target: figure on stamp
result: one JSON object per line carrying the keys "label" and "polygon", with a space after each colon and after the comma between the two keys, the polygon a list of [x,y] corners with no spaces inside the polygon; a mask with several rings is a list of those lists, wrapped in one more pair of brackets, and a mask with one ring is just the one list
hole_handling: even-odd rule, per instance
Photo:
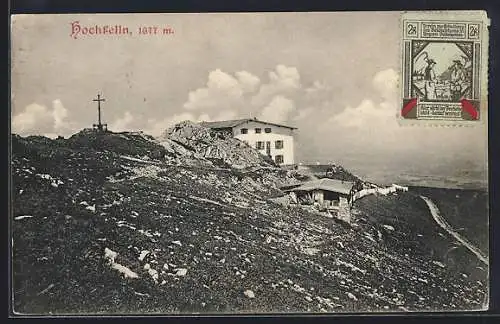
{"label": "figure on stamp", "polygon": [[435,69],[436,61],[432,58],[430,58],[427,51],[424,51],[418,55],[415,60],[413,76],[415,84],[419,91],[420,96],[425,100],[436,100],[437,98],[436,83],[437,81]]}
{"label": "figure on stamp", "polygon": [[464,67],[460,60],[456,59],[457,60],[453,60],[453,64],[451,68],[450,85],[450,89],[452,100],[457,101],[461,99],[462,95],[462,84],[466,81],[466,77]]}
{"label": "figure on stamp", "polygon": [[437,95],[436,94],[436,75],[434,69],[434,65],[435,67],[436,63],[432,58],[428,58],[426,59],[427,65],[424,73],[425,89],[425,99],[427,100],[431,100],[436,99]]}

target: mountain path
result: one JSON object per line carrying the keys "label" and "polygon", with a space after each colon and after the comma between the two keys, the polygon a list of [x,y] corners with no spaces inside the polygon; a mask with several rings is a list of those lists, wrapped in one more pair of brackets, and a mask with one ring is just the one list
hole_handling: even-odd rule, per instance
{"label": "mountain path", "polygon": [[479,260],[488,265],[488,258],[475,246],[469,241],[454,230],[441,215],[439,209],[430,198],[420,195],[420,198],[424,200],[428,207],[432,216],[438,225],[446,231],[451,235],[458,241],[461,243],[474,254],[476,255]]}

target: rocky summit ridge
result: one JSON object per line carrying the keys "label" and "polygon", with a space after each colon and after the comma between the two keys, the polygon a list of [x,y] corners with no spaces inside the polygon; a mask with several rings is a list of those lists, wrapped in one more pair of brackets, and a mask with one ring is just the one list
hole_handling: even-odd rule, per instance
{"label": "rocky summit ridge", "polygon": [[157,139],[139,132],[100,133],[84,130],[67,139],[12,135],[11,140],[11,194],[12,262],[14,311],[22,314],[217,313],[420,311],[483,309],[487,298],[487,269],[442,233],[428,214],[425,203],[410,192],[398,192],[384,196],[371,196],[358,200],[353,208],[354,222],[346,224],[320,214],[290,205],[276,198],[282,196],[279,186],[301,178],[297,171],[284,170],[237,139],[224,137],[197,124],[186,122],[173,126]]}

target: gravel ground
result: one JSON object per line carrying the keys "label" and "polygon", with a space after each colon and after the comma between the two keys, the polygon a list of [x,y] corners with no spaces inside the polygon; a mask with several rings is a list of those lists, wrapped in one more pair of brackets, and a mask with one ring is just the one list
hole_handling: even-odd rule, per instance
{"label": "gravel ground", "polygon": [[338,312],[382,312],[464,310],[483,309],[487,291],[487,271],[464,249],[457,245],[432,222],[424,203],[411,192],[385,196],[370,196],[357,201],[353,210],[355,221],[349,225],[296,207],[280,205],[270,198],[279,195],[275,183],[284,177],[279,169],[255,169],[251,172],[221,168],[209,163],[179,163],[179,159],[168,157],[157,144],[124,135],[123,141],[135,141],[133,146],[119,145],[121,152],[77,143],[68,145],[70,141],[13,137],[13,212],[12,219],[14,308],[16,312],[31,314],[201,313]]}
{"label": "gravel ground", "polygon": [[452,227],[463,235],[477,246],[484,254],[488,254],[489,241],[488,214],[488,194],[486,190],[460,189],[450,189],[419,187],[413,187],[412,191],[418,192],[431,198],[438,207]]}

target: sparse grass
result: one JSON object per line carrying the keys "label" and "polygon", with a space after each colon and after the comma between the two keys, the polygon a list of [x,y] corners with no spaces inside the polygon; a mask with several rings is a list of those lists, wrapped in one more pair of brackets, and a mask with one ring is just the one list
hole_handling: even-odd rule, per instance
{"label": "sparse grass", "polygon": [[488,228],[488,193],[484,190],[460,189],[447,189],[423,187],[414,187],[412,190],[432,199],[439,208],[445,218],[453,228],[463,235],[486,254],[488,254],[489,231]]}
{"label": "sparse grass", "polygon": [[[309,312],[340,312],[374,310],[399,310],[402,305],[408,310],[477,309],[481,307],[487,282],[485,273],[473,270],[474,258],[460,250],[443,256],[450,246],[450,239],[440,235],[423,202],[410,193],[383,197],[370,196],[356,202],[356,226],[351,226],[292,207],[285,207],[268,200],[278,192],[272,183],[286,175],[277,170],[255,170],[251,172],[218,169],[212,165],[179,166],[162,162],[158,172],[141,174],[148,163],[120,158],[122,152],[96,147],[86,149],[44,139],[17,139],[13,157],[13,216],[30,215],[34,217],[13,221],[13,238],[14,310],[24,313],[158,313]],[[140,275],[140,279],[125,279],[107,263],[103,256],[105,247],[119,253],[116,261]],[[36,173],[48,174],[64,183],[56,187]],[[159,272],[156,284],[144,267],[146,263]],[[257,296],[252,300],[242,294],[248,288]],[[185,276],[174,276],[177,268],[188,269]],[[319,250],[315,255],[302,252],[311,246]],[[142,250],[151,251],[142,262],[138,258]],[[446,269],[431,263],[436,259],[446,263]],[[384,230],[383,224],[393,225],[395,231]],[[144,149],[142,141],[136,142],[138,152]],[[119,181],[108,181],[110,175]]]}

